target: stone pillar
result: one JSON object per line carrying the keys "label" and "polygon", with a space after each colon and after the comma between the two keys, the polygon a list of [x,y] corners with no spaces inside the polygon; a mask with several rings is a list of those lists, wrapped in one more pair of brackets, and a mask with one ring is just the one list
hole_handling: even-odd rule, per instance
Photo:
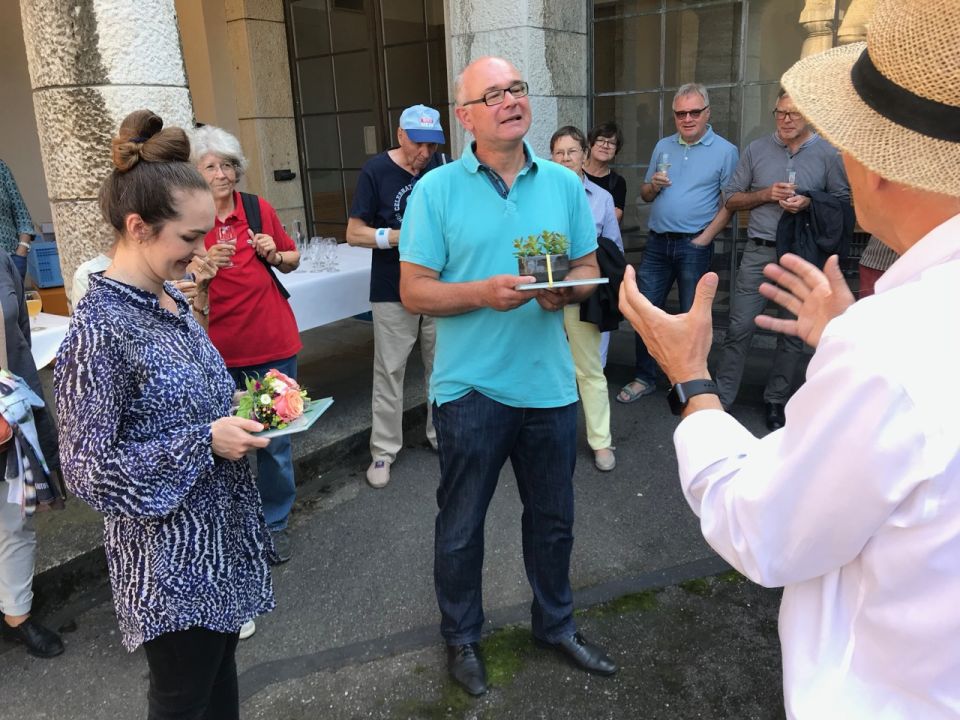
{"label": "stone pillar", "polygon": [[[529,83],[533,123],[527,138],[537,154],[546,157],[549,152],[549,138],[558,127],[569,124],[585,129],[588,115],[587,82],[588,51],[586,5],[580,0],[529,0],[519,3],[514,0],[446,0],[449,77],[454,78],[471,60],[488,55],[501,56],[511,61]],[[468,136],[457,123],[452,130],[452,151],[456,157],[460,154]]]}
{"label": "stone pillar", "polygon": [[[290,231],[293,218],[304,220],[304,208],[296,134],[286,33],[282,0],[225,0],[228,42],[233,66],[240,131],[239,138],[249,164],[245,182],[247,189],[266,198],[274,207]],[[274,170],[288,169],[298,174],[295,180],[277,182],[274,178]]]}
{"label": "stone pillar", "polygon": [[830,49],[833,45],[833,25],[835,9],[835,0],[808,0],[799,18],[799,24],[803,26],[808,35],[803,44],[801,51],[801,58]]}
{"label": "stone pillar", "polygon": [[875,0],[852,0],[842,21],[838,33],[838,44],[842,45],[866,40],[867,26],[875,5]]}
{"label": "stone pillar", "polygon": [[173,0],[21,0],[22,23],[44,168],[66,288],[69,295],[74,268],[103,251],[113,240],[112,230],[102,221],[97,201],[98,188],[110,169],[110,140],[122,120],[130,111],[148,107],[164,118],[165,124],[189,127],[192,123],[192,111],[183,65]]}

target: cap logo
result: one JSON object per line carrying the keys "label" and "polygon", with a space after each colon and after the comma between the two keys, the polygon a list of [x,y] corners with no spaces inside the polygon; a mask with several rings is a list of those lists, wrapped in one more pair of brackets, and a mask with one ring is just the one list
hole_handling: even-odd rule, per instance
{"label": "cap logo", "polygon": [[428,115],[424,115],[420,117],[419,123],[423,127],[432,127],[433,123],[432,119]]}

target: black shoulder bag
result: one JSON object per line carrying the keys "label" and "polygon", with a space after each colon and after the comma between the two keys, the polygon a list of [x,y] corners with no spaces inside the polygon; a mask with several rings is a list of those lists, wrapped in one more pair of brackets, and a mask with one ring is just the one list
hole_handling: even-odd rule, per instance
{"label": "black shoulder bag", "polygon": [[[261,216],[258,196],[249,193],[239,192],[248,225],[255,235],[262,232],[262,220]],[[290,294],[265,258],[257,254],[256,256],[262,263],[284,299],[289,299]]]}

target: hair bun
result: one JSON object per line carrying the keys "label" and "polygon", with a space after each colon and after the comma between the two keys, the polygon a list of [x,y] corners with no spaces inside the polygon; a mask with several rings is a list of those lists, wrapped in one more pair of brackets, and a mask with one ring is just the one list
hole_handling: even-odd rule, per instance
{"label": "hair bun", "polygon": [[181,128],[175,127],[163,129],[163,119],[149,109],[133,111],[122,121],[117,135],[111,140],[112,160],[116,169],[121,172],[128,172],[142,160],[146,162],[186,162],[189,158],[189,142],[185,133]]}

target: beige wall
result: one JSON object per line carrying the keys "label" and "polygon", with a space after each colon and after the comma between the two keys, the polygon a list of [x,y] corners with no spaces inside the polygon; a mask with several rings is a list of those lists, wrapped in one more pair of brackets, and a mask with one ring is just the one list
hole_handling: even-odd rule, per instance
{"label": "beige wall", "polygon": [[196,122],[219,126],[237,136],[240,129],[233,72],[230,61],[224,0],[175,0],[183,54]]}
{"label": "beige wall", "polygon": [[[282,0],[175,0],[184,59],[196,121],[222,127],[238,137],[250,165],[240,188],[262,195],[272,204],[289,229],[294,219],[304,219],[300,172],[295,130]],[[292,170],[297,176],[294,181],[276,182],[272,171],[284,168]]]}
{"label": "beige wall", "polygon": [[0,95],[4,108],[0,116],[0,156],[11,169],[26,203],[36,224],[51,221],[51,210],[48,200],[39,139],[37,129],[22,31],[19,2],[0,1],[0,68],[4,69],[0,75]]}

